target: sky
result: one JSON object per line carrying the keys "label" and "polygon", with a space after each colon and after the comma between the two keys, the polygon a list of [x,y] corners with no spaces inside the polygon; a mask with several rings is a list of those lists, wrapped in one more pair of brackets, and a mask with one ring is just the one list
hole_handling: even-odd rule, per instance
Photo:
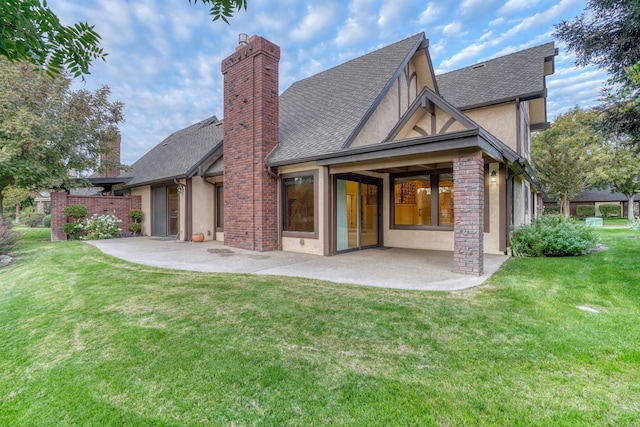
{"label": "sky", "polygon": [[73,88],[94,90],[105,84],[112,89],[111,100],[124,102],[125,122],[120,125],[122,137],[121,162],[130,165],[173,132],[213,115],[223,119],[221,61],[235,51],[240,33],[261,35],[281,47],[280,92],[286,90],[292,83],[423,31],[430,42],[429,52],[437,75],[554,40],[559,50],[554,75],[547,77],[549,121],[574,106],[588,107],[597,104],[607,74],[593,67],[578,68],[574,65],[575,57],[553,37],[554,24],[575,18],[584,11],[585,0],[488,0],[437,1],[391,0],[248,0],[248,9],[237,14],[228,25],[221,21],[212,22],[205,5],[182,0],[49,0],[48,5],[66,25],[82,21],[93,25],[102,38],[102,46],[108,54],[106,61],[95,61],[85,82],[76,79]]}

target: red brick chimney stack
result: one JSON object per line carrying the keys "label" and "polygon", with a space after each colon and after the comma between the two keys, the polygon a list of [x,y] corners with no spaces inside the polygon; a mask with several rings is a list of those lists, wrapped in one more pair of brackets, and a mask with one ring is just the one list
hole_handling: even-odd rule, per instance
{"label": "red brick chimney stack", "polygon": [[277,181],[268,173],[265,162],[266,157],[279,142],[279,128],[278,77],[280,50],[278,46],[259,36],[253,36],[246,42],[246,35],[240,34],[240,43],[235,52],[222,61],[221,69],[224,76],[224,113],[223,136],[224,180],[224,239],[226,245],[256,251],[276,250],[278,246],[277,205]]}
{"label": "red brick chimney stack", "polygon": [[101,165],[107,165],[105,169],[102,172],[102,177],[108,178],[120,175],[121,137],[119,133],[115,140],[108,143],[110,147],[109,152],[101,155]]}

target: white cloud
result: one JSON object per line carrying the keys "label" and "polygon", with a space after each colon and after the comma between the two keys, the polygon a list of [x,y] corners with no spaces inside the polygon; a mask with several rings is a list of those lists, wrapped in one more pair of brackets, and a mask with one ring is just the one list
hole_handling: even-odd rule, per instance
{"label": "white cloud", "polygon": [[463,0],[458,8],[458,13],[463,16],[473,16],[473,15],[481,12],[485,12],[493,9],[494,0]]}
{"label": "white cloud", "polygon": [[448,59],[445,60],[440,63],[439,68],[435,73],[438,74],[454,69],[458,64],[466,62],[472,58],[476,57],[486,49],[488,43],[484,43],[480,44],[473,44],[468,46]]}
{"label": "white cloud", "polygon": [[442,28],[442,32],[443,36],[448,38],[453,37],[458,37],[463,34],[464,34],[464,27],[461,22],[457,21],[452,22],[446,25]]}
{"label": "white cloud", "polygon": [[418,24],[423,26],[437,21],[442,14],[444,10],[442,6],[438,3],[431,1],[427,5],[426,9],[422,12],[420,14],[418,18]]}
{"label": "white cloud", "polygon": [[324,30],[335,22],[336,9],[336,5],[331,3],[314,6],[313,5],[307,6],[307,13],[301,22],[290,34],[293,39],[301,41],[308,41]]}
{"label": "white cloud", "polygon": [[345,21],[338,30],[338,34],[335,41],[338,47],[352,46],[372,37],[372,33],[375,28],[377,16],[370,1],[365,0],[353,0],[349,5],[349,15]]}
{"label": "white cloud", "polygon": [[540,0],[509,0],[496,12],[500,15],[505,14],[510,14],[534,7],[538,4]]}

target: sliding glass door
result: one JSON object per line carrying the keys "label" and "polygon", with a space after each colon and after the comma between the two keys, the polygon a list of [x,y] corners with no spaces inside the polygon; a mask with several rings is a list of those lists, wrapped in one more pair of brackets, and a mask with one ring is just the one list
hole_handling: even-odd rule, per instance
{"label": "sliding glass door", "polygon": [[336,228],[336,247],[337,251],[351,250],[374,246],[378,246],[380,242],[380,220],[380,183],[369,180],[349,177],[350,178],[338,178],[336,182]]}

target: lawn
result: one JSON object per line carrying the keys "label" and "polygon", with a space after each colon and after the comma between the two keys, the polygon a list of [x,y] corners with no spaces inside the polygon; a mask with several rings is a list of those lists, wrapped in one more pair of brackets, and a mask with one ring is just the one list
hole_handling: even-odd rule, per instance
{"label": "lawn", "polygon": [[[50,243],[44,230],[26,230],[16,252],[17,261],[0,272],[0,425],[165,426],[216,425],[302,426],[317,425],[385,426],[403,425],[440,426],[467,425],[552,426],[563,425],[640,425],[640,233],[616,228],[599,230],[610,249],[583,257],[556,259],[512,259],[483,286],[466,291],[447,293],[390,290],[344,285],[304,279],[181,272],[134,265],[113,258],[82,242]],[[577,305],[597,309],[598,314],[578,309]]]}

